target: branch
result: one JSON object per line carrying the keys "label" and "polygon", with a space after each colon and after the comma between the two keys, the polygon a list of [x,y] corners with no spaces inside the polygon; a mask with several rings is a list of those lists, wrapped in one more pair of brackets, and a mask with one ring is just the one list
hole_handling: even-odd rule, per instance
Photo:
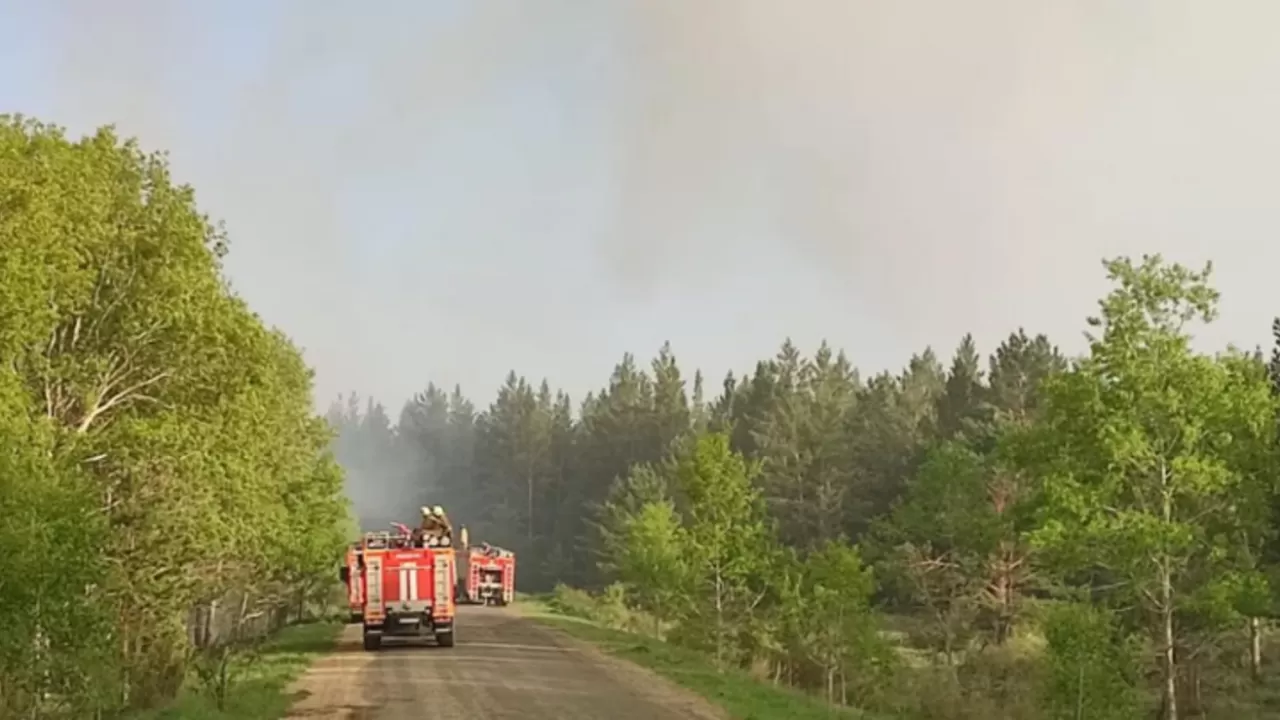
{"label": "branch", "polygon": [[[133,284],[138,272],[137,268],[133,268],[124,282],[117,286],[117,291],[112,299],[97,315],[90,328],[90,332],[96,335],[104,322],[110,317],[112,313],[126,298],[128,294],[125,290]],[[93,302],[95,306],[101,298],[101,290],[107,280],[105,272],[101,272],[99,281],[95,287]]]}
{"label": "branch", "polygon": [[96,418],[108,410],[128,400],[139,399],[155,402],[155,398],[138,394],[142,389],[161,381],[171,376],[171,372],[165,371],[126,388],[104,401],[98,403],[84,417],[77,428],[78,433],[85,433]]}
{"label": "branch", "polygon": [[910,563],[913,567],[923,570],[927,572],[942,569],[955,569],[959,567],[957,563],[947,560],[944,555],[934,558],[922,557]]}

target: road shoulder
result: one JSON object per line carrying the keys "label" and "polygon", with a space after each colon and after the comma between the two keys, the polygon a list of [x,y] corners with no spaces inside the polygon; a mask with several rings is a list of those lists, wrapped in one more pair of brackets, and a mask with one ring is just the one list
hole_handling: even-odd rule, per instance
{"label": "road shoulder", "polygon": [[709,717],[761,720],[841,720],[865,717],[853,710],[832,708],[817,699],[792,690],[761,682],[740,671],[717,672],[709,660],[698,653],[647,637],[604,627],[586,620],[555,614],[534,603],[512,606],[521,614],[557,635],[566,644],[603,658],[603,662],[620,673],[630,673],[632,684],[645,683],[641,676],[649,678],[648,683],[660,683],[679,693],[696,696]]}
{"label": "road shoulder", "polygon": [[173,703],[161,710],[134,716],[134,720],[275,720],[283,716],[296,699],[294,689],[298,680],[316,660],[332,651],[342,626],[335,622],[312,622],[285,627],[266,641],[252,657],[233,659],[230,669],[232,681],[222,709],[218,709],[215,701],[208,692],[192,683],[185,687]]}
{"label": "road shoulder", "polygon": [[591,659],[592,664],[599,668],[622,686],[635,689],[654,703],[667,707],[678,708],[692,720],[731,720],[732,716],[721,706],[670,676],[645,663],[641,663],[616,651],[614,644],[593,636],[576,625],[595,630],[602,630],[582,621],[541,613],[528,607],[517,604],[509,607],[508,611],[535,624],[552,638],[556,644],[579,653]]}

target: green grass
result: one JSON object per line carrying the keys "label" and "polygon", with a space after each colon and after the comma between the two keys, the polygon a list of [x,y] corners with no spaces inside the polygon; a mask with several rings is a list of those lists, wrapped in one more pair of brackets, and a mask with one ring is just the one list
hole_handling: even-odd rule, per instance
{"label": "green grass", "polygon": [[834,709],[817,699],[792,690],[763,683],[740,671],[717,672],[709,659],[699,653],[639,635],[605,628],[584,620],[550,614],[537,604],[527,603],[521,609],[533,619],[593,645],[607,653],[649,669],[721,707],[735,720],[849,720],[868,717],[851,709]]}
{"label": "green grass", "polygon": [[213,699],[192,681],[172,704],[165,709],[134,716],[134,720],[276,720],[287,712],[294,699],[285,694],[288,686],[319,656],[331,650],[342,627],[341,623],[328,621],[296,625],[285,628],[265,643],[255,661],[236,665],[234,682],[229,692],[225,708],[218,711]]}
{"label": "green grass", "polygon": [[564,617],[554,613],[548,602],[548,598],[541,595],[522,595],[518,594],[515,598],[515,604],[523,615],[539,618],[546,616]]}

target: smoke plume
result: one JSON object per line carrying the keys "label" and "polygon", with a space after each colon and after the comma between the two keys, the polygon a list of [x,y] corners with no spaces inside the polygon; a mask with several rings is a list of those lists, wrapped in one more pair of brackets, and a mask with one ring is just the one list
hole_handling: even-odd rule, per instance
{"label": "smoke plume", "polygon": [[1,2],[9,68],[2,83],[22,109],[82,129],[107,121],[173,152],[174,167],[232,232],[231,277],[256,308],[299,340],[318,369],[319,402],[356,387],[395,405],[431,377],[486,392],[513,366],[581,393],[598,382],[622,351],[648,352],[668,338],[687,361],[718,373],[769,352],[787,334],[808,346],[827,336],[869,370],[896,365],[927,343],[946,351],[967,330],[986,348],[1020,324],[1071,347],[1103,284],[1099,258],[1156,251],[1195,265],[1213,257],[1225,298],[1223,321],[1206,341],[1257,343],[1276,312],[1268,270],[1280,258],[1278,205],[1271,196],[1280,157],[1279,51],[1271,38],[1280,6],[1260,0],[1067,1],[655,0],[385,2],[367,9],[334,2],[176,4],[159,0]]}

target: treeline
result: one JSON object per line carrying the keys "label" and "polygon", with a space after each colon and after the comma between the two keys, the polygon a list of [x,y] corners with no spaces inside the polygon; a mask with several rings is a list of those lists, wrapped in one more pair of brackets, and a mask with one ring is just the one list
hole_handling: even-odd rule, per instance
{"label": "treeline", "polygon": [[634,464],[659,461],[677,438],[706,423],[711,409],[703,406],[700,376],[694,378],[691,397],[670,348],[664,348],[647,373],[628,355],[615,370],[608,386],[575,407],[565,393],[553,391],[546,382],[535,385],[511,372],[490,406],[480,413],[458,387],[449,392],[432,384],[404,405],[395,423],[381,403],[351,395],[334,401],[327,416],[340,433],[334,451],[347,472],[347,490],[364,527],[384,527],[388,521],[415,521],[419,504],[442,504],[456,524],[469,525],[472,538],[508,547],[521,553],[521,586],[530,589],[549,589],[557,582],[598,587],[605,579],[598,569],[598,538],[593,532],[595,512],[608,498],[612,479],[625,475]]}
{"label": "treeline", "polygon": [[565,395],[511,374],[490,407],[477,413],[461,393],[431,388],[405,405],[398,424],[370,426],[355,400],[334,407],[333,420],[344,427],[341,456],[354,462],[372,434],[387,457],[403,458],[398,482],[420,501],[441,502],[480,539],[507,545],[521,554],[521,586],[544,591],[558,583],[608,592],[652,620],[652,631],[708,651],[718,662],[817,691],[835,702],[936,718],[1260,717],[1267,631],[1275,606],[1277,476],[1276,393],[1280,354],[1269,364],[1260,351],[1199,355],[1188,345],[1191,326],[1214,318],[1217,296],[1208,275],[1154,258],[1107,262],[1114,288],[1088,323],[1091,341],[1087,355],[1068,359],[1045,337],[1015,331],[984,361],[966,336],[946,366],[927,349],[900,371],[862,378],[843,355],[825,346],[807,358],[789,342],[745,377],[728,376],[710,401],[696,372],[689,388],[669,347],[644,371],[627,355],[604,388],[573,408]]}
{"label": "treeline", "polygon": [[340,470],[330,455],[331,429],[312,412],[311,373],[288,338],[270,329],[231,291],[221,273],[226,239],[196,207],[192,190],[172,182],[164,156],[146,153],[107,129],[73,140],[56,128],[18,117],[0,117],[0,717],[105,717],[163,703],[177,692],[206,642],[223,642],[206,631],[193,632],[192,615],[223,598],[233,628],[250,616],[279,616],[332,588],[333,571],[349,528]]}

